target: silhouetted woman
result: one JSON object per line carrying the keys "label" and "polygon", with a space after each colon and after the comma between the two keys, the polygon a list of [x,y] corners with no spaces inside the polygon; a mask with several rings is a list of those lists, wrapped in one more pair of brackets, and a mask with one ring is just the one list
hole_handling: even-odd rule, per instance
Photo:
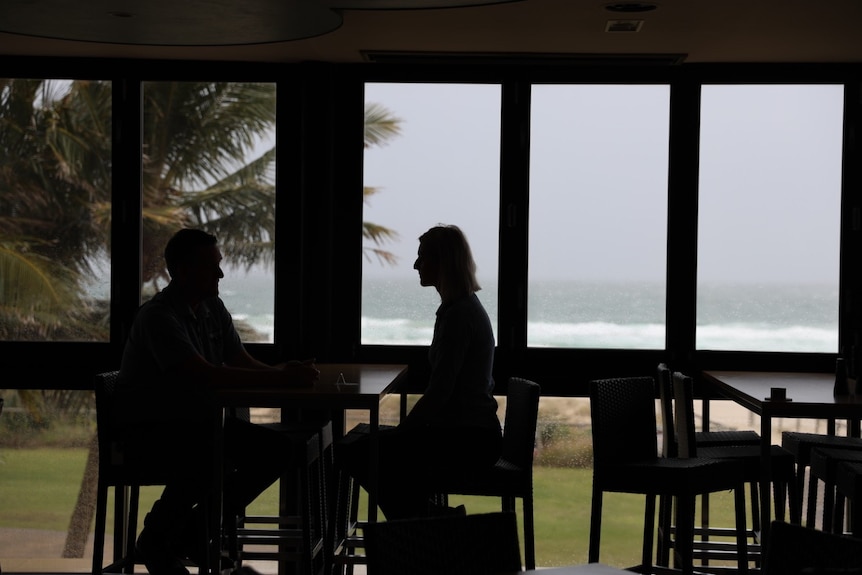
{"label": "silhouetted woman", "polygon": [[[410,412],[397,427],[380,430],[378,503],[387,520],[446,512],[433,507],[428,501],[443,476],[469,474],[477,468],[492,466],[500,455],[502,436],[496,401],[493,395],[494,381],[492,375],[495,343],[489,317],[475,293],[481,289],[475,277],[476,266],[467,239],[457,226],[441,225],[430,229],[420,236],[418,254],[414,267],[418,271],[421,286],[434,286],[440,294],[441,303],[437,311],[433,338],[428,355],[431,370],[427,387]],[[341,456],[343,465],[361,484],[365,485],[368,465],[368,437],[348,434]]]}

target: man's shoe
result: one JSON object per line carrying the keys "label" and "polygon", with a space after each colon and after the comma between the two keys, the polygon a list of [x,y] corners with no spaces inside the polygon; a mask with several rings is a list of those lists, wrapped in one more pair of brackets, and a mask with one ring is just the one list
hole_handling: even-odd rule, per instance
{"label": "man's shoe", "polygon": [[171,546],[165,537],[151,528],[145,526],[141,532],[136,542],[136,552],[140,559],[146,567],[150,575],[189,575],[189,571],[182,562],[171,550]]}

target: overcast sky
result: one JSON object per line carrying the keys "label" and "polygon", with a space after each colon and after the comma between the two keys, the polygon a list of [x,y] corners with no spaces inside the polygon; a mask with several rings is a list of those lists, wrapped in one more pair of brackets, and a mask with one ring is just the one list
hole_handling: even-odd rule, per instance
{"label": "overcast sky", "polygon": [[[702,281],[742,277],[750,281],[838,281],[838,214],[843,90],[838,86],[775,87],[771,86],[704,87],[702,119],[699,264]],[[667,86],[543,86],[534,88],[532,126],[530,278],[663,280],[666,212],[668,90]],[[364,219],[396,229],[400,240],[387,246],[400,260],[394,269],[366,262],[364,274],[410,276],[420,233],[438,223],[457,223],[468,234],[481,277],[495,277],[497,265],[500,88],[492,85],[368,84],[365,101],[382,104],[401,120],[401,133],[387,145],[366,150],[365,184],[380,189],[365,207]]]}

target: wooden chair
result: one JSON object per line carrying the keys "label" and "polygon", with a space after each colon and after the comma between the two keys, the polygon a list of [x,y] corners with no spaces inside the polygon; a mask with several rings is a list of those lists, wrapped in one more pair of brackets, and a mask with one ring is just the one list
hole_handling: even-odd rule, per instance
{"label": "wooden chair", "polygon": [[653,377],[629,377],[591,381],[590,394],[593,446],[593,486],[588,559],[590,563],[599,563],[604,493],[609,492],[641,494],[645,496],[644,526],[641,565],[629,568],[646,574],[663,570],[653,562],[652,551],[655,524],[656,496],[670,497],[676,501],[675,536],[673,543],[675,554],[674,564],[686,574],[693,573],[695,498],[704,493],[733,490],[735,495],[736,535],[737,544],[736,555],[738,573],[748,573],[744,486],[741,462],[700,458],[662,457],[658,455],[655,405],[656,383]]}
{"label": "wooden chair", "polygon": [[498,512],[494,513],[385,521],[368,524],[365,529],[365,545],[368,575],[493,575],[505,572],[516,572],[521,570],[521,563],[516,518],[514,512]]}
{"label": "wooden chair", "polygon": [[515,513],[517,498],[522,500],[524,535],[525,567],[532,570],[536,566],[533,494],[533,463],[539,404],[541,389],[537,383],[518,377],[512,377],[508,380],[507,399],[504,421],[502,455],[495,465],[486,471],[469,476],[445,477],[440,488],[443,504],[448,503],[448,495],[461,495],[499,497],[501,501],[501,511]]}

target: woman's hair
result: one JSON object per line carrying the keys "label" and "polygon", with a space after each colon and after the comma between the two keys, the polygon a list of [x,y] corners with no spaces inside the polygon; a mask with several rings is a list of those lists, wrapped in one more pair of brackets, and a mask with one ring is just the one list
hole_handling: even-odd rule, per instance
{"label": "woman's hair", "polygon": [[456,225],[438,225],[430,229],[418,238],[422,247],[422,256],[436,263],[438,269],[441,295],[448,298],[455,298],[474,293],[481,289],[475,275],[476,267],[469,244],[463,232]]}
{"label": "woman's hair", "polygon": [[202,246],[211,246],[217,244],[217,237],[200,229],[180,229],[167,243],[164,253],[164,257],[168,271],[172,277],[179,265],[188,263],[194,259],[198,254],[197,249]]}

